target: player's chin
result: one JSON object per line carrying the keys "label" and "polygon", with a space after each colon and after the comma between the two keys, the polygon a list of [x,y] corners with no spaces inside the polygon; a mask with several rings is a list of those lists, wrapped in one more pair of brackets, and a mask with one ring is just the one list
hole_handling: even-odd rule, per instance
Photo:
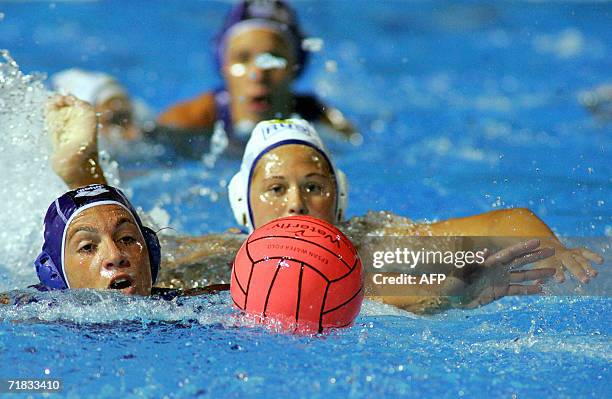
{"label": "player's chin", "polygon": [[[322,220],[331,224],[335,224],[335,221],[333,216],[326,212],[320,212],[322,213],[314,212],[308,215],[318,219]],[[293,215],[287,215],[290,216],[295,216]]]}

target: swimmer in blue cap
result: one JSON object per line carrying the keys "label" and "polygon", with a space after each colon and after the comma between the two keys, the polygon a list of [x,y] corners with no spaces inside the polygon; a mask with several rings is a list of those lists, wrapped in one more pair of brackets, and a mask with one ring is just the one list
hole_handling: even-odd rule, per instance
{"label": "swimmer in blue cap", "polygon": [[36,270],[40,281],[39,288],[47,290],[58,290],[72,288],[115,289],[129,295],[149,295],[158,273],[160,262],[160,246],[155,232],[144,226],[131,204],[120,190],[106,185],[94,184],[70,191],[59,197],[49,206],[44,221],[44,241],[41,252],[35,261]]}
{"label": "swimmer in blue cap", "polygon": [[348,136],[356,132],[338,109],[327,106],[311,95],[297,95],[292,92],[291,84],[303,71],[308,59],[308,52],[304,50],[303,42],[304,36],[300,28],[294,11],[286,2],[274,0],[246,0],[238,3],[230,12],[214,42],[214,56],[225,83],[224,87],[213,92],[205,93],[193,99],[174,105],[162,113],[158,120],[161,125],[192,130],[211,130],[216,121],[222,121],[230,137],[247,137],[255,124],[262,120],[296,115],[313,122],[320,122]]}
{"label": "swimmer in blue cap", "polygon": [[[65,193],[50,204],[44,220],[44,240],[41,252],[34,263],[40,283],[31,287],[41,291],[79,289],[117,290],[127,295],[155,295],[165,299],[172,299],[178,295],[189,296],[213,293],[228,289],[227,285],[220,284],[184,291],[152,287],[157,278],[161,260],[161,249],[156,233],[144,225],[128,199],[119,189],[104,184],[93,184]],[[29,298],[25,300],[21,298],[20,303],[28,302],[35,299]]]}

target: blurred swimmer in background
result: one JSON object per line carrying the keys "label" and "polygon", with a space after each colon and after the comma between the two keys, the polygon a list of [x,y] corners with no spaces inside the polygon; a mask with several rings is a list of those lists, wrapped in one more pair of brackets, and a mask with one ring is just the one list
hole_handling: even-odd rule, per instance
{"label": "blurred swimmer in background", "polygon": [[[490,236],[490,248],[504,248],[496,254],[487,256],[484,265],[473,265],[454,272],[445,290],[434,295],[422,291],[405,295],[383,296],[372,292],[370,296],[415,312],[430,312],[450,307],[472,307],[488,303],[506,295],[540,294],[542,281],[556,273],[557,279],[562,282],[566,269],[584,283],[598,274],[591,264],[604,261],[600,256],[585,248],[567,249],[554,235],[548,226],[527,209],[506,209],[469,217],[452,219],[435,223],[415,223],[405,218],[384,216],[383,221],[366,218],[354,218],[347,222],[342,221],[346,209],[348,196],[346,177],[334,165],[318,134],[310,124],[302,120],[262,121],[254,130],[245,151],[241,168],[229,185],[230,201],[237,223],[249,230],[279,217],[293,215],[310,215],[341,226],[348,234],[360,250],[368,234],[412,236]],[[219,281],[228,281],[229,270],[227,264],[246,235],[208,235],[201,237],[172,238],[175,255],[164,267],[168,271],[160,283],[167,286],[188,288],[200,285],[202,280],[211,281],[209,271],[212,267],[211,259],[216,256],[224,268],[215,277]],[[67,123],[81,126],[95,136],[95,123],[80,124],[84,114],[88,114],[86,103],[71,104],[59,98],[46,117],[50,123],[63,108],[77,107],[83,110],[75,120]],[[517,267],[539,261],[537,270],[513,270]],[[518,237],[537,237],[541,239],[518,243]],[[460,301],[450,302],[446,297],[460,297]],[[75,131],[76,129],[65,127],[62,131]],[[105,177],[101,174],[96,177],[102,182]],[[550,248],[556,250],[553,257]]]}
{"label": "blurred swimmer in background", "polygon": [[148,112],[142,104],[131,100],[125,88],[113,77],[105,73],[81,70],[76,68],[72,68],[54,74],[50,79],[52,89],[59,93],[72,95],[94,106],[100,126],[99,131],[102,136],[111,139],[137,140],[141,138],[141,132],[139,127],[147,117]]}
{"label": "blurred swimmer in background", "polygon": [[356,132],[339,110],[324,104],[313,95],[293,93],[291,86],[294,80],[300,76],[307,64],[309,54],[303,47],[304,35],[299,26],[295,13],[286,2],[273,0],[247,0],[239,3],[231,10],[214,42],[214,56],[224,82],[223,87],[170,107],[159,116],[158,121],[161,125],[195,131],[211,131],[216,121],[222,121],[230,138],[242,137],[247,139],[255,124],[262,120],[288,117],[296,115],[312,122],[319,122],[349,137]]}

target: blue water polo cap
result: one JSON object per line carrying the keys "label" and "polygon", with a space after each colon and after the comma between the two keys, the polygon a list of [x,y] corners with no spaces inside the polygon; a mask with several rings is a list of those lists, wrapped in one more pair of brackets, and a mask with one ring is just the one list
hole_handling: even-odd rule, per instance
{"label": "blue water polo cap", "polygon": [[300,29],[295,12],[286,2],[279,0],[244,0],[235,5],[226,18],[224,24],[214,40],[214,54],[219,70],[221,70],[224,60],[227,42],[234,32],[251,27],[257,27],[264,26],[277,32],[283,36],[294,49],[297,69],[294,72],[297,77],[301,74],[306,63],[309,55],[302,47],[302,43],[304,36]]}
{"label": "blue water polo cap", "polygon": [[65,289],[70,288],[65,274],[63,257],[65,242],[65,237],[69,224],[75,216],[86,209],[96,206],[116,204],[122,207],[131,213],[144,238],[149,256],[152,280],[153,285],[156,280],[161,259],[160,245],[156,233],[143,225],[137,213],[128,199],[119,189],[106,185],[95,184],[69,191],[58,198],[49,206],[44,221],[44,240],[41,253],[35,260],[35,267],[40,281],[47,289]]}

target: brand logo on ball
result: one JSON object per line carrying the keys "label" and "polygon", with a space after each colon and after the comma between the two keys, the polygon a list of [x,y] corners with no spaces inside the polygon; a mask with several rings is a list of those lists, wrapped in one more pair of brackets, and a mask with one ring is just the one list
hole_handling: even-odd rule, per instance
{"label": "brand logo on ball", "polygon": [[278,222],[267,229],[282,229],[290,233],[293,233],[295,237],[310,238],[323,238],[329,241],[329,243],[339,248],[340,244],[341,238],[338,234],[334,234],[321,228],[311,225],[299,223],[288,223]]}

